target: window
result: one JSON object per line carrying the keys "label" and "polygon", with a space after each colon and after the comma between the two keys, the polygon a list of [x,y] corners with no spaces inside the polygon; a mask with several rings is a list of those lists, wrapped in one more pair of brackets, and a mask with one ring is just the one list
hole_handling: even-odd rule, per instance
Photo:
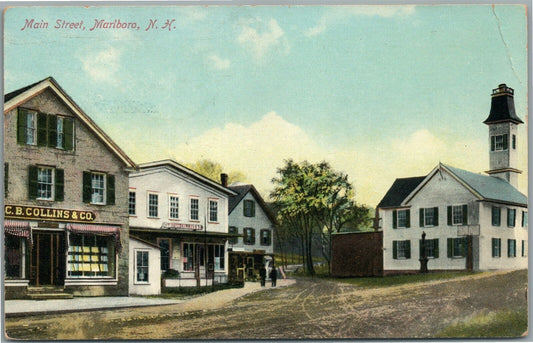
{"label": "window", "polygon": [[448,225],[467,225],[467,215],[468,217],[467,205],[459,205],[457,206],[448,206],[447,210],[448,220]]}
{"label": "window", "polygon": [[244,216],[247,217],[254,217],[255,215],[255,202],[252,200],[244,200],[243,204],[244,212]]}
{"label": "window", "polygon": [[129,215],[133,216],[136,215],[136,192],[132,191],[130,191],[129,194],[129,200],[128,207]]}
{"label": "window", "polygon": [[513,134],[512,137],[512,148],[513,150],[516,149],[516,135]]}
{"label": "window", "polygon": [[197,198],[191,198],[190,201],[190,220],[195,220],[195,221],[199,220],[199,199]]}
{"label": "window", "polygon": [[64,148],[64,124],[63,126],[64,119],[60,117],[57,117],[56,126],[56,147],[62,149]]}
{"label": "window", "polygon": [[495,226],[500,226],[501,224],[501,208],[496,207],[492,207],[492,225]]}
{"label": "window", "polygon": [[[206,245],[203,243],[183,243],[182,253],[183,271],[193,271],[196,266],[204,266],[204,253]],[[224,270],[225,266],[225,245],[209,244],[207,247],[207,253],[208,269],[217,271]]]}
{"label": "window", "polygon": [[261,245],[266,246],[270,246],[271,244],[271,231],[267,229],[263,229],[260,233],[261,239]]}
{"label": "window", "polygon": [[522,219],[521,223],[522,227],[526,228],[528,225],[528,212],[526,211],[522,211]]}
{"label": "window", "polygon": [[191,271],[193,270],[194,262],[194,244],[190,243],[183,243],[182,255],[183,269],[185,271]]}
{"label": "window", "polygon": [[225,266],[225,252],[224,245],[215,245],[211,247],[215,248],[214,249],[214,269],[217,270],[224,270]]}
{"label": "window", "polygon": [[136,282],[141,283],[148,283],[149,279],[148,277],[149,265],[149,252],[147,251],[141,251],[137,250],[136,253]]}
{"label": "window", "polygon": [[420,211],[419,221],[420,227],[429,226],[438,226],[438,207],[434,207],[430,208],[421,208]]}
{"label": "window", "polygon": [[409,228],[410,226],[410,210],[406,209],[407,210],[394,210],[393,213],[393,228]]}
{"label": "window", "polygon": [[244,244],[249,245],[254,245],[255,243],[255,229],[251,228],[245,228],[244,231],[244,236],[243,240]]}
{"label": "window", "polygon": [[214,200],[209,200],[209,221],[212,222],[218,222],[218,202]]}
{"label": "window", "polygon": [[115,180],[114,175],[108,174],[101,172],[93,172],[83,171],[83,202],[100,205],[115,205]]}
{"label": "window", "polygon": [[523,240],[522,239],[521,252],[521,256],[523,257],[527,257],[527,241]]}
{"label": "window", "polygon": [[508,148],[508,137],[507,133],[502,135],[497,135],[491,136],[491,151],[498,151],[507,150]]}
{"label": "window", "polygon": [[[439,240],[437,239],[428,239],[426,240],[425,241],[425,245],[426,257],[431,258],[438,258],[439,256]],[[423,241],[419,240],[419,244],[420,248],[419,249],[420,253],[420,257],[422,257],[422,242]]]}
{"label": "window", "polygon": [[460,237],[462,238],[448,238],[447,243],[448,253],[448,257],[451,258],[461,258],[466,256],[467,246],[467,242],[465,237]]}
{"label": "window", "polygon": [[149,193],[148,196],[148,217],[153,218],[157,218],[158,216],[158,194]]}
{"label": "window", "polygon": [[179,219],[179,197],[170,195],[169,198],[169,218],[172,219]]}
{"label": "window", "polygon": [[72,150],[74,145],[73,136],[74,136],[73,118],[61,117],[21,108],[19,107],[17,121],[17,143],[23,145],[32,145],[45,146],[67,150]]}
{"label": "window", "polygon": [[37,113],[28,111],[25,116],[26,118],[25,133],[26,137],[26,141],[25,143],[29,145],[35,145],[37,142]]}
{"label": "window", "polygon": [[[238,234],[238,228],[236,227],[229,227],[229,231],[228,229],[229,234]],[[238,237],[230,237],[229,240],[229,244],[237,244],[238,242]]]}
{"label": "window", "polygon": [[4,257],[5,275],[7,279],[20,279],[25,278],[25,250],[26,252],[25,240],[21,237],[6,234],[4,237]]}
{"label": "window", "polygon": [[516,218],[516,210],[514,209],[507,209],[507,224],[509,227],[513,227],[515,226]]}
{"label": "window", "polygon": [[492,257],[501,257],[501,239],[499,238],[492,238]]}
{"label": "window", "polygon": [[84,234],[69,234],[69,242],[67,268],[69,277],[115,277],[115,242],[113,236],[82,235]]}
{"label": "window", "polygon": [[56,169],[47,167],[29,166],[29,196],[30,200],[47,200],[64,201],[64,171],[61,169]]}
{"label": "window", "polygon": [[165,271],[169,269],[170,267],[170,261],[171,257],[170,253],[171,249],[171,243],[169,238],[159,238],[157,239],[161,254],[161,271]]}
{"label": "window", "polygon": [[514,239],[508,239],[508,257],[516,257],[516,240]]}
{"label": "window", "polygon": [[409,259],[411,258],[410,247],[410,242],[409,240],[406,240],[402,241],[393,241],[393,259]]}

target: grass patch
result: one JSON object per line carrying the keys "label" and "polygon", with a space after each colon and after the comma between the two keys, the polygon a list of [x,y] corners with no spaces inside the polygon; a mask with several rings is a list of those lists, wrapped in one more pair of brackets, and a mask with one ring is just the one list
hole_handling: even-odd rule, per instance
{"label": "grass patch", "polygon": [[436,337],[443,338],[456,338],[463,337],[480,338],[489,337],[493,338],[512,337],[520,337],[528,330],[528,317],[526,308],[518,310],[506,310],[479,315],[465,322],[452,324],[440,332]]}
{"label": "grass patch", "polygon": [[179,299],[183,299],[188,298],[192,296],[205,294],[222,290],[226,289],[239,288],[244,288],[244,282],[230,282],[232,283],[218,284],[213,286],[191,287],[162,287],[160,295],[145,296],[148,298]]}
{"label": "grass patch", "polygon": [[357,278],[335,279],[335,280],[365,288],[369,288],[388,287],[412,283],[427,282],[427,281],[440,280],[455,278],[475,274],[471,272],[459,271],[457,272],[442,272],[422,274],[401,275],[377,277],[363,277]]}

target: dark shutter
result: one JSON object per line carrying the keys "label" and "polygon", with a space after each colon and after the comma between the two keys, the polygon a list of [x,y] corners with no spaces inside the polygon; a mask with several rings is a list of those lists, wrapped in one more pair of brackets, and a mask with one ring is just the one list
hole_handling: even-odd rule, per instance
{"label": "dark shutter", "polygon": [[20,144],[26,144],[26,137],[27,115],[27,111],[23,109],[19,108],[18,110],[17,121],[17,143]]}
{"label": "dark shutter", "polygon": [[393,246],[393,259],[397,259],[397,241],[394,241],[392,242]]}
{"label": "dark shutter", "polygon": [[47,114],[42,113],[38,113],[37,118],[37,145],[40,146],[47,146],[47,128],[48,130],[47,121]]}
{"label": "dark shutter", "polygon": [[453,257],[453,240],[452,238],[448,238],[447,241],[447,257],[449,258]]}
{"label": "dark shutter", "polygon": [[507,244],[508,242],[507,247],[508,257],[511,257],[511,241],[509,238],[507,241]]}
{"label": "dark shutter", "polygon": [[86,203],[91,203],[92,193],[91,176],[91,172],[85,172],[84,170],[83,175],[83,202]]}
{"label": "dark shutter", "polygon": [[437,258],[439,257],[439,239],[435,239],[433,240],[435,255],[434,257]]}
{"label": "dark shutter", "polygon": [[115,179],[114,175],[107,175],[107,186],[106,193],[107,191],[106,197],[106,201],[107,205],[114,205],[115,203]]}
{"label": "dark shutter", "polygon": [[37,197],[38,193],[38,167],[34,166],[29,166],[29,178],[28,176],[29,184],[28,188],[29,192],[29,199],[34,201]]}
{"label": "dark shutter", "polygon": [[448,206],[447,209],[447,223],[448,225],[452,225],[452,206]]}
{"label": "dark shutter", "polygon": [[251,202],[251,209],[252,217],[255,217],[255,202],[251,201],[250,204]]}
{"label": "dark shutter", "polygon": [[6,198],[8,194],[8,177],[9,167],[8,163],[4,163],[4,198]]}
{"label": "dark shutter", "polygon": [[516,149],[516,135],[513,134],[512,137],[512,148],[515,149]]}
{"label": "dark shutter", "polygon": [[496,257],[496,239],[494,238],[492,238],[492,257]]}
{"label": "dark shutter", "polygon": [[410,210],[406,210],[406,228],[410,228]]}
{"label": "dark shutter", "polygon": [[54,115],[49,115],[48,118],[48,147],[52,147],[53,148],[57,147],[57,117]]}
{"label": "dark shutter", "polygon": [[74,134],[73,119],[71,118],[64,118],[63,122],[64,140],[64,150],[72,150],[74,145]]}
{"label": "dark shutter", "polygon": [[462,208],[463,221],[462,222],[463,225],[468,225],[468,209],[467,205],[463,205]]}
{"label": "dark shutter", "polygon": [[503,136],[503,150],[507,150],[508,148],[508,136],[509,135],[505,134]]}
{"label": "dark shutter", "polygon": [[438,207],[434,207],[434,225],[437,226],[439,225],[439,216]]}
{"label": "dark shutter", "polygon": [[63,201],[64,199],[64,170],[62,169],[55,169],[55,200],[58,201]]}
{"label": "dark shutter", "polygon": [[411,243],[410,245],[411,241],[409,240],[407,240],[406,243],[406,259],[410,259],[411,257]]}
{"label": "dark shutter", "polygon": [[[422,241],[420,238],[419,243],[419,257],[422,258],[423,256],[422,251],[423,253],[423,248]],[[428,244],[428,241],[426,241],[426,244]]]}
{"label": "dark shutter", "polygon": [[393,210],[392,214],[392,218],[393,224],[392,222],[393,226],[392,224],[393,229],[396,229],[397,227],[397,211],[395,210]]}
{"label": "dark shutter", "polygon": [[491,151],[495,151],[495,136],[491,136]]}
{"label": "dark shutter", "polygon": [[419,225],[420,227],[424,227],[424,210],[425,209],[421,208],[419,210]]}
{"label": "dark shutter", "polygon": [[467,253],[467,249],[468,243],[467,237],[463,237],[461,243],[461,256],[464,257],[465,257]]}

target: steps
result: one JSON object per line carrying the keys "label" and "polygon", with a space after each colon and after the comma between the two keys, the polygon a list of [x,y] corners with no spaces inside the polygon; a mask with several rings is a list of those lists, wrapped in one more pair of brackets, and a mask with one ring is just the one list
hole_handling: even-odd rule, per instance
{"label": "steps", "polygon": [[41,286],[39,287],[28,287],[27,292],[27,297],[32,300],[40,300],[61,299],[73,299],[73,294],[65,292],[64,287],[60,286]]}

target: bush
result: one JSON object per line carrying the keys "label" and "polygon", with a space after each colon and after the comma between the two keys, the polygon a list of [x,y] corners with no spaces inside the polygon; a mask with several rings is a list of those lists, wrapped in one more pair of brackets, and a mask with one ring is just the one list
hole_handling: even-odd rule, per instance
{"label": "bush", "polygon": [[162,275],[163,278],[166,279],[178,279],[180,276],[180,274],[178,270],[171,269],[167,269]]}

